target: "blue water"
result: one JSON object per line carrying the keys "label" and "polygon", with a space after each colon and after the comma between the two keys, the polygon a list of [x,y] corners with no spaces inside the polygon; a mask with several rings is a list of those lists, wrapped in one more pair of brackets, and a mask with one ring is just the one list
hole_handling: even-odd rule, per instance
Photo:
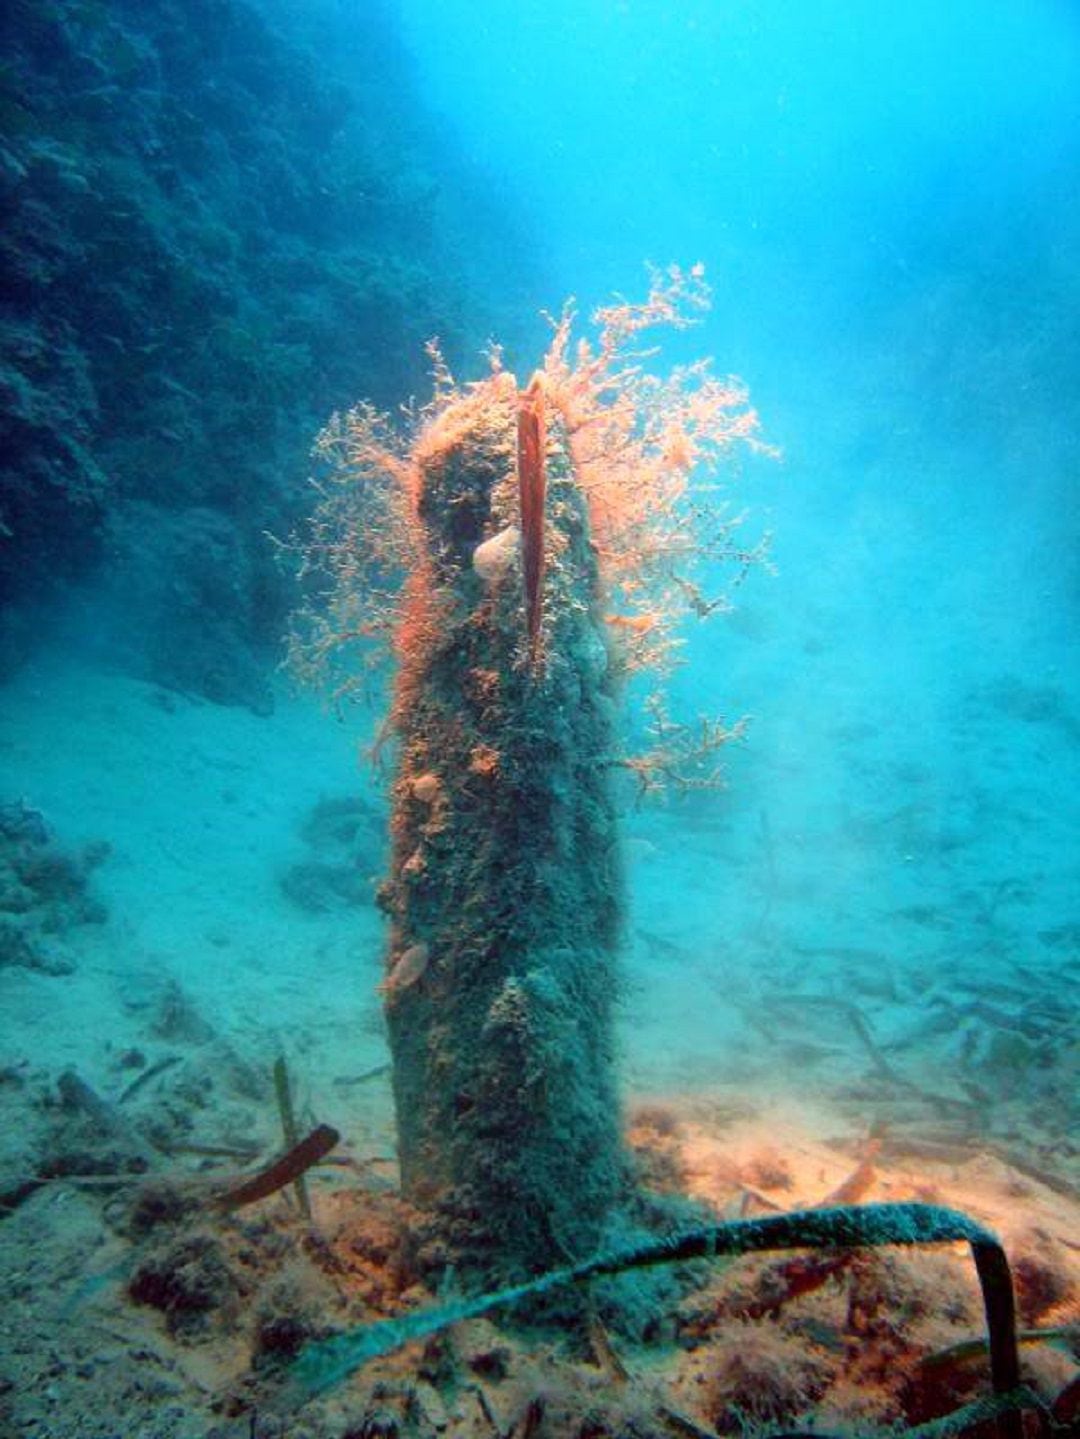
{"label": "blue water", "polygon": [[909,699],[984,663],[1070,682],[1068,645],[1075,618],[1077,498],[1070,467],[1069,415],[1075,413],[1074,261],[1080,23],[1068,5],[1024,4],[881,7],[819,4],[520,4],[473,16],[469,7],[403,4],[404,23],[429,96],[464,152],[520,209],[547,265],[537,310],[571,293],[587,308],[613,292],[639,291],[642,261],[703,261],[716,291],[712,313],[684,344],[746,379],[784,464],[750,479],[744,493],[777,535],[780,588],[757,588],[753,603],[792,622],[821,601],[825,626],[861,652],[860,685],[892,687],[904,675]]}
{"label": "blue water", "polygon": [[[758,527],[774,530],[775,578],[751,577],[732,623],[692,631],[674,695],[685,709],[756,716],[746,753],[733,758],[728,811],[770,813],[772,830],[835,853],[827,883],[819,879],[795,923],[814,929],[825,911],[847,932],[880,927],[898,892],[924,888],[958,923],[965,893],[1023,871],[1031,897],[1021,926],[1029,942],[1076,894],[1077,496],[1073,434],[1079,399],[1076,330],[1080,60],[1080,19],[1069,5],[1024,3],[885,6],[818,3],[532,3],[486,8],[404,2],[403,23],[429,98],[462,150],[520,210],[546,264],[537,309],[571,293],[585,309],[613,292],[640,293],[642,260],[703,262],[715,291],[711,315],[674,345],[674,355],[703,354],[746,380],[781,462],[748,465],[734,490]],[[856,842],[844,831],[905,814],[919,816],[905,843]],[[993,813],[1012,785],[1026,797],[1007,824]],[[909,931],[892,929],[890,947],[917,943]],[[731,884],[717,876],[718,903]]]}
{"label": "blue water", "polygon": [[[38,183],[30,222],[4,249],[16,269],[1,337],[24,369],[2,391],[27,460],[0,473],[0,656],[0,1073],[2,1193],[21,1195],[0,1228],[0,1273],[28,1312],[10,1434],[158,1433],[124,1417],[130,1394],[97,1376],[84,1431],[74,1365],[111,1352],[105,1333],[77,1336],[44,1302],[100,1250],[103,1272],[121,1245],[80,1189],[18,1191],[56,1149],[57,1075],[70,1066],[113,1103],[145,1068],[171,1061],[129,1112],[202,1145],[279,1145],[269,1066],[287,1054],[304,1120],[330,1120],[391,1188],[394,1127],[379,995],[386,936],[374,891],[386,871],[387,776],[359,758],[379,737],[386,691],[332,713],[280,671],[289,602],[265,532],[283,535],[309,511],[307,444],[332,409],[372,396],[391,410],[423,392],[423,338],[438,332],[459,378],[483,375],[488,339],[524,381],[547,347],[551,315],[573,296],[583,330],[595,306],[648,291],[647,265],[704,265],[713,304],[694,327],[657,336],[656,373],[701,356],[746,382],[772,454],[735,453],[723,474],[749,543],[770,535],[769,554],[709,622],[688,621],[667,698],[673,717],[750,722],[725,755],[724,788],[624,804],[628,889],[618,1050],[626,1105],[662,1103],[702,1128],[691,1190],[723,1210],[764,1189],[782,1206],[815,1202],[844,1179],[871,1128],[896,1135],[893,1176],[874,1199],[927,1192],[1047,1246],[1075,1302],[1080,946],[1080,487],[1080,10],[1063,0],[880,4],[867,0],[396,0],[366,9],[344,0],[264,0],[252,10],[312,65],[277,73],[242,22],[170,71],[169,0],[150,7],[61,6],[86,53],[36,108],[7,107],[10,194]],[[192,1434],[202,1376],[184,1372],[160,1434]],[[116,1299],[107,1316],[132,1345],[159,1320]],[[901,1141],[943,1146],[948,1166],[911,1171]],[[218,10],[191,0],[191,33],[210,37]],[[96,236],[121,278],[79,264]],[[334,121],[333,86],[353,96],[354,127]],[[47,1404],[50,1344],[67,1357]],[[624,736],[642,743],[642,713],[628,706]],[[125,230],[130,195],[146,202],[139,228]],[[760,1178],[780,1153],[791,1185]],[[52,39],[30,46],[45,75]]]}

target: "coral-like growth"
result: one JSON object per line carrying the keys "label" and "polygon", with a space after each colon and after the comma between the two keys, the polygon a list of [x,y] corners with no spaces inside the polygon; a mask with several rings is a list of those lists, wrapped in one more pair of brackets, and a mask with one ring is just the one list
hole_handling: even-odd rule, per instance
{"label": "coral-like growth", "polygon": [[718,756],[723,746],[745,734],[746,721],[742,719],[729,726],[720,720],[701,717],[695,726],[673,722],[665,712],[661,695],[652,695],[645,705],[649,720],[648,736],[650,743],[647,749],[618,761],[635,777],[640,795],[664,789],[682,793],[692,790],[716,788],[723,782]]}
{"label": "coral-like growth", "polygon": [[662,325],[684,328],[709,305],[709,292],[701,265],[684,272],[677,266],[653,274],[650,292],[644,303],[615,302],[592,316],[597,338],[573,343],[574,310],[565,308],[544,362],[548,396],[563,417],[575,466],[589,503],[592,532],[616,613],[613,617],[630,668],[663,665],[672,659],[675,623],[688,612],[703,617],[726,603],[722,598],[708,598],[697,585],[702,561],[733,562],[739,567],[735,582],[765,553],[762,545],[740,548],[736,536],[743,516],[730,510],[715,477],[718,461],[738,443],[766,450],[758,437],[759,421],[739,380],[712,376],[708,360],[673,369],[665,379],[650,372],[643,363],[656,352],[637,348],[643,332]]}
{"label": "coral-like growth", "polygon": [[[309,599],[294,621],[290,660],[300,677],[326,684],[337,698],[363,685],[391,648],[406,666],[426,651],[437,629],[442,567],[474,563],[479,574],[499,573],[517,548],[521,548],[523,657],[536,659],[542,650],[542,589],[546,569],[559,565],[559,538],[544,528],[545,462],[553,444],[566,446],[586,505],[605,592],[610,649],[622,670],[666,670],[676,657],[678,624],[687,614],[703,618],[726,607],[727,599],[702,589],[702,568],[720,562],[736,566],[731,589],[764,554],[766,541],[743,547],[737,542],[742,516],[731,509],[715,470],[737,444],[763,450],[755,413],[740,382],[711,375],[707,360],[675,369],[663,379],[646,368],[655,351],[639,347],[643,331],[662,325],[685,327],[709,302],[701,267],[653,274],[649,297],[640,305],[619,300],[593,315],[594,339],[574,340],[575,311],[566,307],[540,368],[523,393],[493,349],[487,376],[466,386],[456,382],[433,344],[434,395],[426,407],[409,415],[401,433],[367,404],[333,418],[316,445],[320,502],[299,547]],[[490,491],[489,531],[479,549],[426,564],[418,477],[422,470],[430,476],[466,435],[491,431],[493,461],[506,467]],[[516,474],[497,453],[507,427],[518,436]],[[398,679],[396,712],[408,703],[408,686]],[[649,761],[641,771],[658,780],[665,766]]]}
{"label": "coral-like growth", "polygon": [[328,688],[336,700],[363,686],[372,671],[387,655],[389,642],[405,606],[402,597],[405,575],[412,573],[421,558],[413,518],[411,468],[404,442],[393,430],[386,417],[365,403],[341,415],[334,415],[317,440],[313,453],[319,470],[313,482],[320,497],[302,542],[293,547],[300,557],[300,578],[308,590],[308,602],[295,614],[289,640],[289,665],[300,680]]}

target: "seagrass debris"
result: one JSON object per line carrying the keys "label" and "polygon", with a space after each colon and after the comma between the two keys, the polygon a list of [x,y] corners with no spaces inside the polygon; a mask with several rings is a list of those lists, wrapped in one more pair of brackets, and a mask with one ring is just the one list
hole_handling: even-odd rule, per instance
{"label": "seagrass debris", "polygon": [[62,1102],[69,1110],[85,1115],[101,1134],[107,1136],[131,1151],[132,1155],[149,1168],[159,1162],[156,1149],[140,1132],[126,1115],[120,1113],[116,1106],[104,1098],[71,1067],[61,1073],[57,1081],[57,1089]]}
{"label": "seagrass debris", "polygon": [[[293,1151],[300,1141],[293,1108],[291,1086],[285,1055],[279,1055],[273,1066],[273,1080],[286,1148]],[[293,1179],[293,1188],[301,1213],[305,1219],[311,1220],[311,1209],[303,1170]]]}
{"label": "seagrass debris", "polygon": [[[847,1095],[863,1104],[871,1098],[879,1110],[906,1104],[927,1108],[981,1136],[977,1152],[990,1152],[1032,1178],[1067,1197],[1075,1197],[1076,1185],[1067,1175],[1053,1172],[1046,1164],[1017,1152],[1016,1144],[1009,1146],[994,1141],[989,1134],[997,1108],[1007,1097],[998,1092],[992,1094],[960,1073],[956,1081],[968,1097],[962,1098],[926,1088],[902,1072],[884,1054],[867,1016],[855,1002],[832,995],[787,992],[762,995],[756,1005],[743,1007],[748,1020],[774,1044],[777,1038],[770,1022],[775,1018],[804,1026],[807,1014],[834,1015],[848,1024],[869,1058],[879,1092],[872,1094],[850,1090]],[[885,1144],[890,1155],[898,1155],[903,1141],[890,1135]],[[969,1141],[966,1133],[955,1135],[956,1154]]]}
{"label": "seagrass debris", "polygon": [[[290,1183],[301,1186],[307,1170],[325,1158],[340,1140],[339,1131],[322,1123],[302,1139],[298,1139],[285,1062],[280,1058],[274,1066],[274,1081],[288,1148],[285,1152],[253,1175],[237,1180],[218,1192],[216,1203],[227,1209],[237,1208],[269,1196]],[[187,1152],[217,1156],[234,1156],[240,1152],[227,1146],[177,1144],[166,1147],[151,1144],[116,1106],[105,1099],[72,1068],[60,1074],[57,1085],[62,1102],[71,1109],[85,1114],[101,1132],[124,1144],[147,1168],[159,1165],[162,1156],[174,1152]],[[299,1205],[306,1218],[310,1216],[310,1206],[305,1191]],[[133,1176],[103,1176],[115,1183]],[[99,1176],[83,1176],[97,1181]],[[62,1176],[73,1180],[81,1176]]]}
{"label": "seagrass debris", "polygon": [[126,1103],[151,1082],[165,1072],[182,1062],[180,1057],[176,1055],[170,1055],[164,1057],[141,1071],[122,1091],[117,1098],[117,1105]]}
{"label": "seagrass debris", "polygon": [[[1035,1328],[1026,1328],[1017,1331],[1016,1338],[1018,1346],[1027,1347],[1045,1343],[1065,1347],[1080,1345],[1080,1323]],[[984,1338],[977,1338],[951,1345],[921,1359],[921,1367],[926,1369],[949,1365],[980,1357],[988,1352],[988,1341]]]}
{"label": "seagrass debris", "polygon": [[[289,1370],[287,1397],[297,1406],[336,1387],[368,1361],[462,1321],[565,1287],[643,1267],[777,1250],[805,1248],[834,1250],[893,1245],[903,1246],[965,1242],[970,1245],[982,1293],[987,1329],[992,1385],[996,1399],[1015,1405],[1021,1395],[1013,1287],[1008,1262],[997,1238],[967,1215],[932,1204],[900,1203],[799,1211],[710,1225],[609,1253],[548,1273],[526,1283],[463,1299],[399,1318],[364,1325],[308,1347]],[[1008,1407],[996,1415],[998,1439],[1023,1439],[1018,1409]]]}
{"label": "seagrass debris", "polygon": [[1076,1182],[1065,1174],[1056,1172],[1020,1153],[1012,1146],[989,1139],[968,1139],[962,1136],[954,1137],[950,1135],[923,1137],[922,1133],[909,1135],[895,1132],[891,1126],[883,1134],[884,1157],[888,1159],[918,1159],[936,1163],[959,1165],[989,1155],[1020,1174],[1064,1198],[1075,1201],[1077,1197]]}
{"label": "seagrass debris", "polygon": [[1019,1384],[1011,1391],[984,1396],[941,1417],[916,1426],[904,1432],[903,1439],[959,1439],[980,1424],[997,1421],[998,1433],[1014,1433],[1019,1439],[1022,1434],[1021,1412],[1026,1409],[1042,1410],[1042,1406],[1036,1395],[1026,1386]]}
{"label": "seagrass debris", "polygon": [[340,1133],[330,1126],[321,1123],[301,1141],[255,1174],[240,1180],[218,1193],[217,1204],[227,1210],[232,1210],[268,1197],[289,1184],[294,1184],[314,1165],[327,1156],[340,1140]]}
{"label": "seagrass debris", "polygon": [[[269,1197],[306,1174],[307,1170],[327,1157],[340,1138],[339,1132],[326,1125],[321,1125],[284,1153],[254,1173],[220,1185],[191,1181],[185,1189],[187,1207],[196,1211],[216,1209],[226,1214]],[[72,1313],[105,1285],[128,1276],[148,1248],[138,1244],[118,1262],[82,1281],[67,1299],[63,1312]],[[133,1183],[145,1176],[128,1175],[62,1176],[56,1182],[113,1187]],[[178,1147],[178,1152],[185,1150],[214,1157],[234,1156],[239,1152],[227,1146],[191,1145]],[[35,1181],[35,1188],[48,1180]]]}
{"label": "seagrass debris", "polygon": [[[1042,1406],[1033,1392],[1024,1385],[1007,1394],[986,1396],[957,1408],[946,1415],[903,1430],[900,1436],[895,1430],[883,1431],[860,1427],[858,1439],[959,1439],[980,1424],[985,1424],[1008,1414],[1017,1414],[1026,1409],[1042,1410]],[[844,1434],[821,1431],[815,1430],[787,1430],[769,1435],[769,1439],[852,1439],[850,1431]],[[707,1431],[696,1430],[699,1437]],[[714,1439],[710,1430],[708,1439]]]}
{"label": "seagrass debris", "polygon": [[332,1082],[335,1087],[346,1088],[360,1085],[388,1074],[391,1068],[390,1063],[386,1062],[372,1067],[358,1074],[335,1077]]}
{"label": "seagrass debris", "polygon": [[[294,1185],[315,1165],[323,1161],[340,1140],[340,1132],[327,1125],[320,1125],[302,1140],[255,1173],[235,1180],[223,1187],[213,1187],[211,1204],[228,1212],[269,1197],[290,1184]],[[35,1186],[50,1182],[113,1187],[132,1184],[143,1176],[128,1175],[67,1175],[33,1181]],[[177,1151],[192,1152],[216,1157],[237,1155],[243,1152],[223,1146],[183,1146]],[[310,1218],[310,1207],[304,1215]]]}

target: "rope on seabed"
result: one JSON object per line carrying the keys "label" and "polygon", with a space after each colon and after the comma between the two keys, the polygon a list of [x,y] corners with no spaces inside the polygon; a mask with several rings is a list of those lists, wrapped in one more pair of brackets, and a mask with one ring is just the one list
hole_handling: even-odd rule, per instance
{"label": "rope on seabed", "polygon": [[901,1203],[835,1207],[731,1221],[707,1226],[600,1255],[521,1284],[401,1317],[358,1327],[307,1347],[289,1369],[287,1395],[297,1407],[342,1382],[369,1360],[456,1323],[561,1287],[633,1269],[705,1258],[800,1248],[829,1249],[964,1242],[970,1245],[982,1293],[987,1326],[993,1396],[909,1432],[920,1439],[948,1439],[976,1421],[996,1418],[999,1439],[1023,1439],[1020,1409],[1039,1402],[1020,1383],[1014,1292],[1008,1262],[997,1236],[961,1212],[934,1205]]}

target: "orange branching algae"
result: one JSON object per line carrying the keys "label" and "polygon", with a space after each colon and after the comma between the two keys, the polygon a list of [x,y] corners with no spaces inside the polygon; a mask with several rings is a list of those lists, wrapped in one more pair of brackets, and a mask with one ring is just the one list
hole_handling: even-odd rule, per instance
{"label": "orange branching algae", "polygon": [[545,362],[549,398],[564,416],[574,461],[590,504],[592,528],[613,594],[633,613],[645,606],[659,593],[673,623],[685,607],[679,597],[679,583],[701,558],[755,558],[752,554],[739,555],[732,538],[740,519],[730,514],[708,481],[720,459],[738,443],[765,450],[758,436],[758,420],[739,381],[711,376],[708,361],[680,367],[662,379],[643,367],[651,352],[633,350],[641,333],[660,324],[683,328],[709,304],[709,289],[699,265],[685,273],[674,266],[664,273],[654,273],[649,296],[640,306],[623,301],[596,311],[597,342],[582,341],[571,351],[572,310],[563,312]]}
{"label": "orange branching algae", "polygon": [[307,598],[292,618],[288,659],[291,670],[303,681],[322,687],[337,701],[364,687],[390,651],[393,634],[411,605],[403,581],[423,567],[423,553],[415,518],[417,473],[406,446],[385,417],[364,403],[343,414],[334,415],[316,441],[313,456],[318,470],[312,482],[319,498],[305,532],[288,547],[299,555],[299,579]]}
{"label": "orange branching algae", "polygon": [[505,478],[492,490],[492,529],[469,560],[485,583],[498,583],[510,566],[521,565],[523,657],[533,664],[543,649],[545,571],[560,561],[557,546],[545,537],[545,506],[552,504],[546,473],[556,443],[570,458],[576,483],[584,496],[605,590],[612,653],[623,670],[666,671],[678,653],[677,627],[685,616],[701,618],[726,607],[725,597],[703,592],[700,570],[727,561],[730,590],[763,554],[766,540],[746,548],[736,543],[742,515],[730,509],[717,475],[718,464],[736,447],[764,450],[755,413],[740,382],[712,375],[707,360],[679,367],[662,377],[648,367],[656,352],[642,346],[643,333],[657,326],[686,327],[708,307],[709,293],[700,265],[684,271],[675,266],[654,274],[645,302],[617,301],[594,312],[592,339],[574,337],[576,314],[569,305],[553,324],[553,337],[541,365],[524,392],[493,351],[488,375],[465,386],[454,379],[433,343],[434,395],[399,434],[368,405],[333,418],[317,443],[319,504],[298,549],[309,600],[294,619],[290,659],[300,677],[322,681],[338,697],[364,684],[379,660],[392,653],[399,665],[391,722],[397,723],[410,704],[410,674],[438,640],[441,584],[424,539],[420,476],[432,475],[466,435],[489,434],[491,455],[507,457]]}
{"label": "orange branching algae", "polygon": [[660,622],[623,630],[628,668],[663,667],[674,655],[673,627],[687,611],[701,615],[722,604],[704,602],[687,573],[708,560],[736,561],[742,571],[762,554],[762,547],[742,551],[734,541],[742,516],[730,514],[712,478],[722,457],[738,444],[766,451],[758,437],[759,421],[739,381],[712,376],[707,360],[677,368],[664,379],[650,372],[643,363],[655,352],[636,349],[641,333],[660,324],[683,328],[709,306],[709,292],[700,265],[684,272],[675,266],[654,275],[649,297],[641,304],[620,301],[595,312],[596,341],[572,343],[574,312],[567,308],[558,322],[544,365],[549,402],[562,415],[579,480],[588,498],[592,527],[612,600],[631,617],[652,610]]}

